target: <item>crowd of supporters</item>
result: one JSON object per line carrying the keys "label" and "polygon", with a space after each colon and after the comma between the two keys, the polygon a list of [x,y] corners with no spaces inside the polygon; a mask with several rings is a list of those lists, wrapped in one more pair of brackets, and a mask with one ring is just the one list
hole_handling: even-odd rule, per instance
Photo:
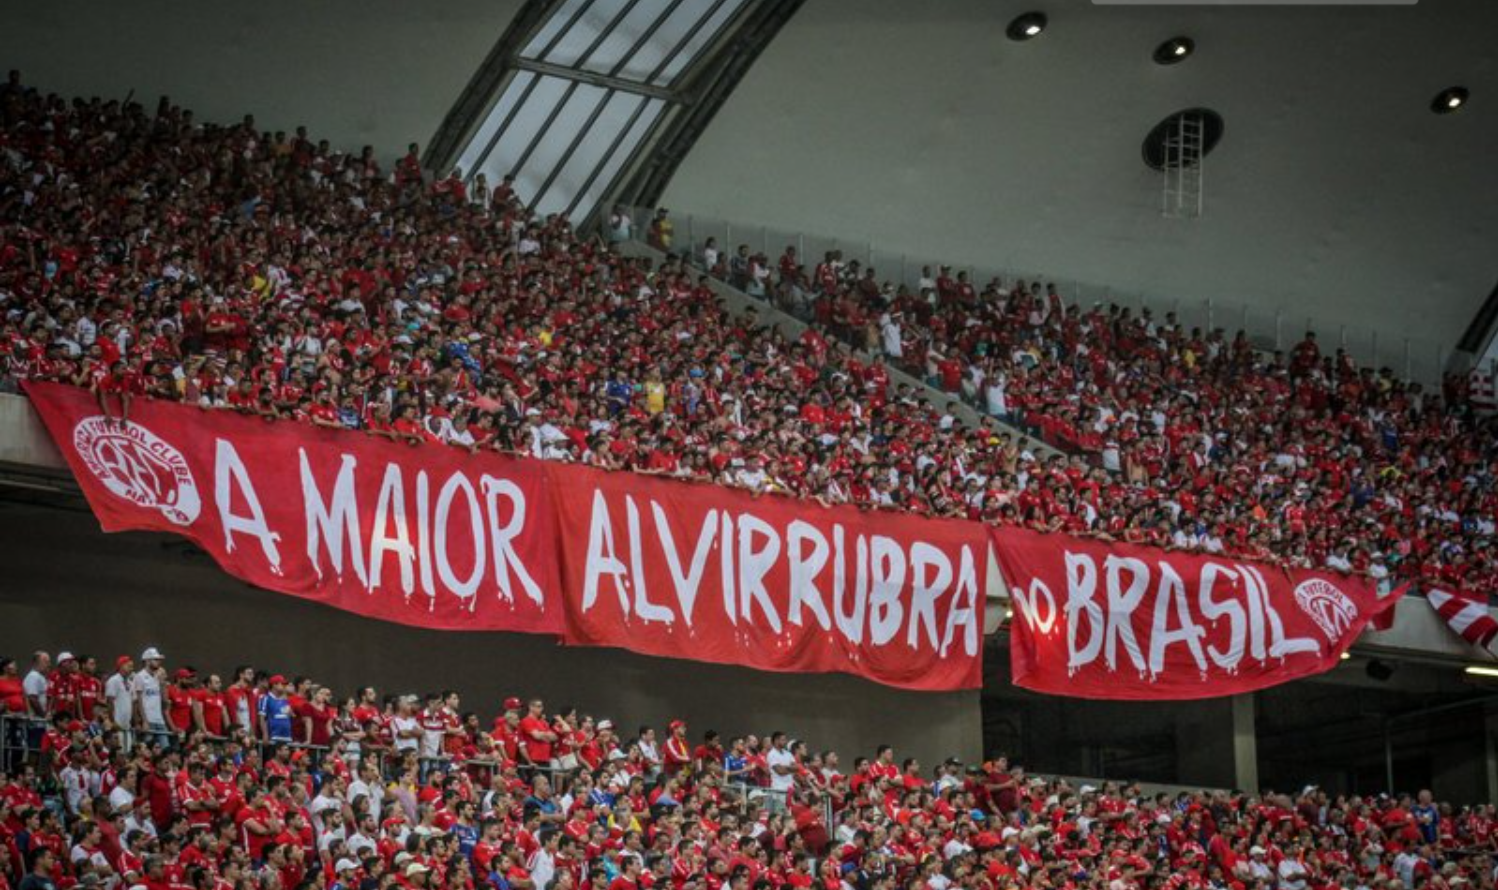
{"label": "crowd of supporters", "polygon": [[790,245],[776,261],[743,245],[730,255],[710,238],[692,255],[711,275],[816,323],[820,328],[1035,436],[1105,472],[1101,489],[1073,468],[1027,476],[1013,499],[1021,521],[1173,547],[1231,552],[1492,593],[1496,580],[1493,549],[1497,440],[1491,420],[1472,409],[1462,375],[1448,375],[1439,395],[1390,371],[1357,367],[1342,349],[1325,356],[1311,331],[1287,354],[1255,349],[1244,331],[1185,329],[1170,312],[1162,319],[1115,305],[1066,306],[1054,286],[1035,281],[972,283],[965,272],[924,268],[917,287],[895,286],[833,250],[812,267]]}
{"label": "crowd of supporters", "polygon": [[626,731],[608,718],[509,697],[492,723],[464,710],[457,693],[383,697],[370,687],[341,699],[315,681],[242,667],[223,675],[167,666],[164,652],[151,648],[115,659],[107,677],[89,655],[34,653],[24,677],[12,659],[0,659],[0,716],[6,761],[0,765],[0,890],[545,890],[1310,890],[1486,890],[1493,887],[1498,824],[1493,805],[1457,808],[1433,802],[1427,790],[1410,797],[1330,795],[1313,786],[1292,794],[1213,791],[1148,794],[1128,784],[1079,785],[1028,775],[1001,757],[982,763],[924,765],[885,746],[848,763],[782,731],[725,738],[672,721],[659,738],[651,725]]}
{"label": "crowd of supporters", "polygon": [[[693,478],[822,501],[1010,523],[1489,591],[1494,586],[1494,435],[1459,403],[1320,351],[1310,336],[1287,357],[1261,355],[1245,342],[1114,307],[1070,307],[1039,283],[975,284],[941,270],[915,289],[895,289],[833,254],[809,270],[790,249],[779,261],[709,249],[707,267],[749,291],[803,305],[819,323],[798,339],[722,308],[705,279],[672,254],[661,264],[620,255],[613,239],[580,237],[565,219],[533,217],[508,183],[424,174],[416,145],[387,171],[370,150],[344,154],[305,135],[202,123],[164,99],[152,112],[135,103],[43,95],[12,74],[0,97],[0,385],[55,379],[93,388],[108,412],[128,415],[132,399],[150,397],[353,430],[430,447],[435,443]],[[998,417],[1032,428],[1068,453],[1040,456],[997,424],[973,428],[958,421],[955,399],[965,392]],[[883,359],[914,368],[954,396],[940,406],[889,380]],[[652,241],[671,247],[670,217],[660,212],[648,224]]]}

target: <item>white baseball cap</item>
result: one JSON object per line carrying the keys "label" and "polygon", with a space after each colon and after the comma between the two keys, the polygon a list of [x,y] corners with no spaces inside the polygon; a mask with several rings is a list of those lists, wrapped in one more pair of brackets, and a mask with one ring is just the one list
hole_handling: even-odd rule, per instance
{"label": "white baseball cap", "polygon": [[58,654],[57,661],[60,664],[67,661],[76,660],[74,655],[68,651],[63,651]]}
{"label": "white baseball cap", "polygon": [[358,863],[351,859],[347,858],[342,858],[337,861],[335,865],[335,872],[342,872],[358,869]]}
{"label": "white baseball cap", "polygon": [[160,651],[153,646],[145,649],[141,656],[143,661],[148,660],[164,660],[164,657]]}

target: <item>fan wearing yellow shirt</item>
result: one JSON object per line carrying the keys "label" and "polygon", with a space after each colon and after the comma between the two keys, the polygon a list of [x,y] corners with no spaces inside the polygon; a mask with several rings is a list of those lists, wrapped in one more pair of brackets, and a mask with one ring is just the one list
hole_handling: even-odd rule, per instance
{"label": "fan wearing yellow shirt", "polygon": [[645,402],[646,410],[652,415],[657,415],[665,411],[666,388],[657,371],[651,371],[644,384]]}

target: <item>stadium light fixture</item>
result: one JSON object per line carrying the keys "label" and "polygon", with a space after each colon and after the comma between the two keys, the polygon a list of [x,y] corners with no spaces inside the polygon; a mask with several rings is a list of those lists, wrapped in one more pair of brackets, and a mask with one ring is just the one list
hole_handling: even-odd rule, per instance
{"label": "stadium light fixture", "polygon": [[1454,86],[1443,90],[1435,96],[1431,103],[1431,110],[1437,114],[1448,114],[1456,111],[1465,106],[1469,97],[1469,90],[1461,86]]}
{"label": "stadium light fixture", "polygon": [[1498,678],[1498,667],[1492,666],[1471,665],[1466,667],[1464,671],[1467,675],[1494,678]]}
{"label": "stadium light fixture", "polygon": [[1048,20],[1044,12],[1032,11],[1017,16],[1008,26],[1006,32],[1009,39],[1021,42],[1032,39],[1040,35],[1045,29]]}
{"label": "stadium light fixture", "polygon": [[1183,36],[1177,36],[1163,42],[1154,50],[1153,59],[1157,64],[1166,66],[1177,64],[1187,59],[1194,51],[1194,42],[1191,38]]}

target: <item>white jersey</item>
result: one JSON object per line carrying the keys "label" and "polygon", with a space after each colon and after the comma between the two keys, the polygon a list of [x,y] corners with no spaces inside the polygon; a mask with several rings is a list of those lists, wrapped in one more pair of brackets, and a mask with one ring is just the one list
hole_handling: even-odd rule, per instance
{"label": "white jersey", "polygon": [[143,720],[148,724],[165,725],[163,708],[161,682],[148,670],[142,670],[136,673],[132,681],[132,692],[140,702]]}

